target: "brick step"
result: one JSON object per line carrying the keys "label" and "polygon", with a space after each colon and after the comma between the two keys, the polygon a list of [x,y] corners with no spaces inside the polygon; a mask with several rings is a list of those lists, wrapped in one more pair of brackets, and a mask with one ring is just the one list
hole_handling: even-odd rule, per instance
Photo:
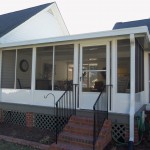
{"label": "brick step", "polygon": [[80,125],[92,125],[93,127],[93,118],[91,117],[75,116],[72,116],[69,121],[69,122],[74,123]]}
{"label": "brick step", "polygon": [[63,131],[68,132],[79,135],[92,136],[93,136],[93,126],[89,125],[84,125],[80,126],[82,125],[74,123],[73,122],[69,122],[65,127]]}
{"label": "brick step", "polygon": [[[91,121],[91,118],[86,118],[86,119],[83,117],[72,117],[69,121],[68,125],[66,125],[64,131],[60,133],[58,137],[58,141],[57,146],[55,143],[51,145],[49,150],[92,150],[93,148],[93,136],[88,135],[88,136],[77,134],[79,133],[73,133],[73,131],[77,131],[78,129],[83,130],[85,129],[83,128],[92,128],[92,126],[90,125],[86,125],[86,121],[82,121],[85,120]],[[111,140],[111,121],[109,120],[105,120],[105,121],[99,135],[99,137],[96,143],[95,148],[101,150],[103,150],[106,146]],[[80,122],[81,120],[83,124],[84,124],[82,128]],[[78,121],[75,120],[78,118],[80,121]],[[68,131],[65,131],[66,130]]]}
{"label": "brick step", "polygon": [[56,144],[52,144],[49,150],[92,150],[92,148],[88,148],[88,147],[85,148],[81,146],[77,145],[75,145],[63,142],[59,142]]}
{"label": "brick step", "polygon": [[58,141],[61,142],[65,142],[71,144],[78,145],[86,148],[90,148],[88,147],[92,148],[93,144],[93,136],[86,136],[80,135],[76,135],[72,133],[70,133],[63,131],[65,132],[60,133],[59,138],[58,136]]}

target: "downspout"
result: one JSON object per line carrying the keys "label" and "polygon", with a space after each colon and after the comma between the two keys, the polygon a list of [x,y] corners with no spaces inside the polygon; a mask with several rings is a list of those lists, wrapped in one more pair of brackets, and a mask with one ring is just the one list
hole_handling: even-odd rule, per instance
{"label": "downspout", "polygon": [[32,104],[34,104],[34,96],[35,84],[36,78],[35,80],[36,76],[36,47],[33,47],[32,50],[32,66],[31,79],[31,88],[32,100]]}
{"label": "downspout", "polygon": [[[74,43],[74,62],[73,60],[74,64],[74,67],[73,72],[74,70],[73,75],[73,84],[77,84],[75,85],[79,84],[78,78],[79,80],[79,74],[78,70],[80,70],[78,68],[79,62],[78,58],[79,54],[79,44],[78,43]],[[75,95],[77,98],[76,104],[75,105],[77,109],[79,106],[79,95]],[[74,87],[73,85],[73,90],[79,92],[79,90],[76,86]]]}
{"label": "downspout", "polygon": [[129,150],[133,150],[134,142],[134,122],[135,106],[135,39],[134,34],[130,34],[130,112],[129,116],[130,114],[129,119],[129,133],[130,131],[129,136],[130,134],[129,139],[129,143],[128,148]]}

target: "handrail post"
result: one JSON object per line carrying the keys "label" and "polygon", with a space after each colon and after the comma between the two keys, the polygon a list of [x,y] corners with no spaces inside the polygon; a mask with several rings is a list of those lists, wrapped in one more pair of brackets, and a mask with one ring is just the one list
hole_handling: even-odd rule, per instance
{"label": "handrail post", "polygon": [[58,128],[58,103],[56,101],[56,143],[57,145],[57,140]]}
{"label": "handrail post", "polygon": [[74,92],[75,96],[75,116],[76,114],[76,93],[77,95],[76,90],[77,85],[76,83],[74,87],[75,89],[75,94]]}
{"label": "handrail post", "polygon": [[93,150],[95,150],[95,107],[93,107],[94,114],[94,118],[93,131]]}
{"label": "handrail post", "polygon": [[109,97],[108,91],[109,93],[108,85],[106,85],[106,110],[107,112],[106,117],[108,120],[108,95]]}
{"label": "handrail post", "polygon": [[[96,101],[93,106],[93,150],[95,150],[95,147],[96,141],[99,135],[99,133],[102,127],[105,120],[106,119],[108,119],[108,105],[109,91],[108,87],[112,86],[110,85],[105,85],[99,95]],[[102,102],[104,102],[104,105],[102,105]],[[100,118],[100,116],[103,116],[103,118]],[[104,97],[102,96],[103,94],[104,92]],[[102,115],[99,114],[102,113]],[[102,119],[101,121],[99,120]],[[103,99],[104,98],[106,99]]]}

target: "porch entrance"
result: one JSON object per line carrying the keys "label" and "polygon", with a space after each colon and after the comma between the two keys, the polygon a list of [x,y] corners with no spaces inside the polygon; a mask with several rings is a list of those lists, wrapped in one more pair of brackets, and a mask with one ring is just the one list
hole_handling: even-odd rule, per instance
{"label": "porch entrance", "polygon": [[86,45],[81,45],[80,48],[80,62],[79,69],[80,67],[79,76],[79,108],[84,109],[92,109],[93,105],[101,91],[102,91],[103,86],[107,84],[110,84],[110,53],[109,42],[108,44],[104,43],[105,44]]}

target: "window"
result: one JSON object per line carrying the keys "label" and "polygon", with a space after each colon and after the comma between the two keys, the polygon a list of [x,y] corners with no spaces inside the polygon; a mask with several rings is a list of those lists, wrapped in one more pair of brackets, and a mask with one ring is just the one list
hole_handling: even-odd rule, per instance
{"label": "window", "polygon": [[136,38],[135,47],[135,65],[136,63],[135,70],[135,92],[137,93],[143,91],[144,91],[144,50],[140,43],[139,43],[137,39]]}
{"label": "window", "polygon": [[73,83],[73,69],[74,69],[73,65],[73,61],[74,45],[60,45],[53,48],[54,47],[45,47],[37,48],[37,52],[36,73],[36,89],[39,90],[57,90],[62,91],[66,90],[67,87]]}
{"label": "window", "polygon": [[42,48],[37,48],[37,52],[36,65],[36,89],[39,90],[52,90],[52,82],[53,66],[53,47],[40,47]]}
{"label": "window", "polygon": [[2,71],[1,84],[1,88],[10,88],[14,89],[15,85],[15,66],[16,54],[16,50],[10,50],[8,51],[2,51]]}
{"label": "window", "polygon": [[67,86],[71,85],[73,82],[73,68],[74,70],[73,63],[73,57],[74,49],[74,45],[59,45],[61,46],[56,46],[55,49],[55,58],[54,65],[55,69],[54,74],[54,89],[57,90],[62,90],[60,91],[66,90]]}
{"label": "window", "polygon": [[83,47],[83,58],[82,75],[82,91],[85,92],[100,92],[103,88],[103,87],[106,83],[106,46],[104,45],[100,45],[102,46],[93,46]]}
{"label": "window", "polygon": [[17,81],[16,85],[16,88],[19,89],[31,89],[31,80],[32,64],[32,49],[21,49],[17,50],[17,67],[16,80],[17,78],[16,83]]}
{"label": "window", "polygon": [[[72,45],[61,45],[54,47],[50,46],[37,48],[36,59],[36,90],[57,90],[64,91],[68,88],[67,87],[72,85],[73,81],[73,72],[74,68],[73,63],[74,45],[70,44]],[[33,49],[30,48],[26,49],[11,50],[3,51],[2,54],[2,75],[1,82],[2,80],[1,86],[2,88],[31,89],[31,84],[32,62],[32,50]]]}
{"label": "window", "polygon": [[118,88],[117,89],[118,93],[129,93],[130,91],[130,40],[128,39],[124,40],[118,40],[117,43],[117,84]]}
{"label": "window", "polygon": [[23,89],[31,89],[31,79],[32,61],[32,49],[21,49],[19,50],[12,50],[2,51],[2,73],[1,82],[2,80],[1,86],[2,88]]}

